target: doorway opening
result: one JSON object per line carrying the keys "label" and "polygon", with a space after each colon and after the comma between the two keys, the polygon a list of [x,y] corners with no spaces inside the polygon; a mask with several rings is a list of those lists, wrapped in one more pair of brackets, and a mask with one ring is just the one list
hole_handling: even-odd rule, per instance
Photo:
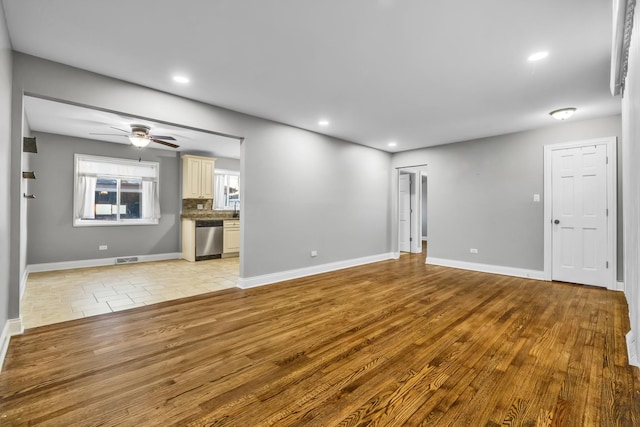
{"label": "doorway opening", "polygon": [[[183,176],[181,153],[216,158],[215,166],[239,172],[242,166],[241,149],[243,138],[212,131],[36,95],[23,95],[23,136],[38,136],[38,153],[22,153],[22,165],[39,179],[22,180],[23,192],[37,195],[37,205],[21,199],[20,255],[24,261],[20,291],[20,317],[27,328],[76,319],[234,287],[239,277],[241,258],[207,261],[195,265],[179,260],[182,238],[181,215],[187,205],[180,190]],[[74,199],[76,187],[65,180],[69,173],[74,177],[73,163],[69,171],[67,159],[73,159],[76,153],[133,161],[134,166],[147,161],[159,164],[160,172],[156,189],[162,212],[157,225],[141,227],[121,226],[75,226],[73,220],[76,210],[69,204],[59,202]],[[87,217],[132,215],[144,209],[143,198],[150,194],[132,180],[129,168],[126,174],[108,167],[107,176],[116,175],[112,182],[103,177],[100,188],[87,189]],[[150,129],[150,135],[166,135],[143,148],[134,147],[129,137],[134,123]],[[211,211],[212,196],[194,201],[193,210]],[[197,175],[212,188],[214,173]],[[235,206],[227,204],[225,213],[231,219]],[[240,225],[232,229],[239,238]],[[127,197],[128,203],[121,202],[123,193]]]}
{"label": "doorway opening", "polygon": [[419,165],[415,166],[397,168],[398,190],[397,226],[398,234],[398,255],[401,253],[423,253],[423,236],[426,231],[423,231],[423,225],[426,221],[426,209],[423,209],[424,204],[423,195],[426,194],[426,190],[423,186],[423,181],[426,186],[426,165]]}

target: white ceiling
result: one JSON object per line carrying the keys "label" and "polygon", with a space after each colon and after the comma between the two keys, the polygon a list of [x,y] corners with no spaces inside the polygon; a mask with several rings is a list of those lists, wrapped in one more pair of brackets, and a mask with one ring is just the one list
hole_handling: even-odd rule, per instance
{"label": "white ceiling", "polygon": [[[173,136],[177,141],[168,141],[180,145],[177,149],[172,148],[151,142],[148,147],[196,154],[207,154],[215,157],[240,158],[240,143],[239,139],[230,138],[206,132],[153,121],[110,112],[92,109],[29,96],[25,96],[24,103],[25,112],[30,129],[34,131],[64,135],[130,145],[127,134],[112,128],[128,130],[132,124],[140,124],[149,126],[151,135]],[[91,135],[93,134],[113,134],[111,135]]]}
{"label": "white ceiling", "polygon": [[[612,24],[610,0],[268,0],[107,0],[3,0],[11,41],[16,50],[201,101],[323,133],[392,152],[553,125],[548,112],[561,107],[578,107],[573,121],[620,113],[620,99],[611,97],[608,90]],[[549,50],[547,59],[531,64],[525,58],[539,50]],[[179,85],[170,79],[178,72],[191,78],[189,85]],[[331,121],[325,129],[316,124],[321,117]],[[394,149],[386,146],[391,139],[399,143]]]}

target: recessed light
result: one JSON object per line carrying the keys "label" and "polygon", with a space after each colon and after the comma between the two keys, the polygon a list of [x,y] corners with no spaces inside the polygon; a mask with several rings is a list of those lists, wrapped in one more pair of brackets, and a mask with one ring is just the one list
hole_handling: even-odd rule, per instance
{"label": "recessed light", "polygon": [[173,80],[176,82],[184,84],[189,83],[190,80],[187,77],[179,75],[175,75],[174,77],[173,75]]}
{"label": "recessed light", "polygon": [[327,120],[320,120],[319,122],[318,120],[318,125],[323,126],[327,126],[329,125],[329,121]]}
{"label": "recessed light", "polygon": [[533,54],[528,57],[528,61],[531,62],[542,60],[548,56],[548,52],[546,51],[542,51]]}
{"label": "recessed light", "polygon": [[397,143],[392,141],[393,142],[389,142],[388,145],[389,147],[393,147],[397,146]]}
{"label": "recessed light", "polygon": [[566,108],[555,110],[549,113],[552,117],[558,120],[565,120],[569,118],[575,113],[576,109],[577,108],[570,107],[572,108]]}

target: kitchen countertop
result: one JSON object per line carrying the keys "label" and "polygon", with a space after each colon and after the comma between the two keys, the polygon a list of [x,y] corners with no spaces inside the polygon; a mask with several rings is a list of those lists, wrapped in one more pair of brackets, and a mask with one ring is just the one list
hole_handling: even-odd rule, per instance
{"label": "kitchen countertop", "polygon": [[184,211],[181,215],[181,219],[200,220],[240,220],[239,216],[237,217],[233,217],[233,212],[231,211],[200,210],[190,210]]}

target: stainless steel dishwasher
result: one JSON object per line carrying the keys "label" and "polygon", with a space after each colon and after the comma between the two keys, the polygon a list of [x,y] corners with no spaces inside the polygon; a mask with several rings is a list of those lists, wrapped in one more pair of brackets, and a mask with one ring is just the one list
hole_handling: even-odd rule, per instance
{"label": "stainless steel dishwasher", "polygon": [[195,257],[196,261],[210,259],[220,258],[223,250],[223,220],[197,220],[195,223]]}

